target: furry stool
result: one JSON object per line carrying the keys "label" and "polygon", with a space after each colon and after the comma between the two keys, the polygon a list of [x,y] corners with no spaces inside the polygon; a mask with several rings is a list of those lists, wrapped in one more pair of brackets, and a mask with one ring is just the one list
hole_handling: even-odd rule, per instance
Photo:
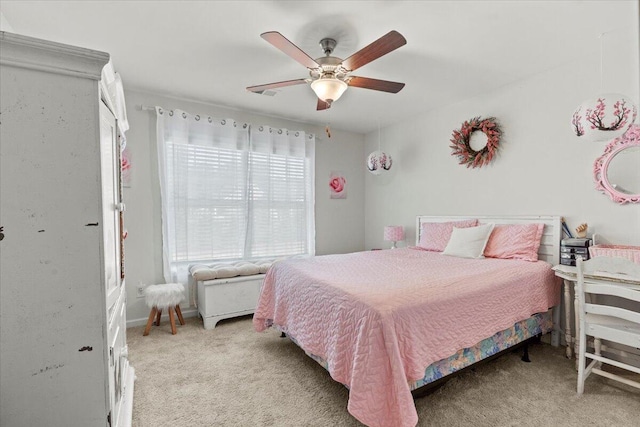
{"label": "furry stool", "polygon": [[155,316],[157,327],[160,323],[162,310],[167,309],[171,325],[172,334],[177,334],[174,316],[173,312],[175,311],[181,325],[185,324],[179,305],[183,298],[184,286],[179,283],[151,285],[147,286],[144,292],[146,304],[151,310],[143,335],[148,336]]}

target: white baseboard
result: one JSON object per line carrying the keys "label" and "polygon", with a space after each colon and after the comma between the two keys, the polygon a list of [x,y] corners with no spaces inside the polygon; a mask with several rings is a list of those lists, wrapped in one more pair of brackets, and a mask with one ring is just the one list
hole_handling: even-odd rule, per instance
{"label": "white baseboard", "polygon": [[[142,326],[146,325],[148,317],[143,318],[133,319],[128,319],[126,323],[127,323],[127,328]],[[194,317],[198,316],[198,311],[196,307],[191,307],[185,310],[182,310],[183,317],[186,318]]]}

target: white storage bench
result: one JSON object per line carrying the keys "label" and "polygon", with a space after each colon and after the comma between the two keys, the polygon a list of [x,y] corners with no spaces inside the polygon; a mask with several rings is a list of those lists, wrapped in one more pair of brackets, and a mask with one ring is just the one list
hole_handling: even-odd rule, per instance
{"label": "white storage bench", "polygon": [[241,262],[230,264],[191,265],[189,269],[191,278],[197,285],[197,301],[198,311],[203,320],[204,329],[213,329],[220,320],[254,313],[258,300],[263,279],[267,270],[272,265],[272,260],[255,262]]}

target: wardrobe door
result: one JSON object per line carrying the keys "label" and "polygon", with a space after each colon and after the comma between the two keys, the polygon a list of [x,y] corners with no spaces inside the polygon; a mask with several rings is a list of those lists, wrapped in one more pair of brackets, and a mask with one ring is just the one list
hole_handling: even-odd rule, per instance
{"label": "wardrobe door", "polygon": [[115,305],[121,293],[120,248],[119,180],[120,161],[117,140],[117,132],[115,118],[108,108],[101,101],[100,106],[100,138],[103,226],[104,270],[106,297],[107,321],[110,321],[114,314]]}

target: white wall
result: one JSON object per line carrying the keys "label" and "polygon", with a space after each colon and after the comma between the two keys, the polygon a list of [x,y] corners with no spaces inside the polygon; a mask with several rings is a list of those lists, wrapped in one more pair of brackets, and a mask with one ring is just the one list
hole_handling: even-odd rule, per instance
{"label": "white wall", "polygon": [[[382,148],[394,158],[394,167],[388,176],[366,176],[365,248],[383,247],[382,230],[384,225],[394,224],[405,226],[408,232],[405,244],[415,245],[415,215],[552,214],[564,216],[572,229],[583,222],[589,223],[589,233],[595,232],[611,243],[640,245],[640,204],[619,206],[594,189],[593,162],[604,150],[606,143],[584,142],[574,135],[570,126],[571,115],[580,102],[600,94],[599,50],[595,47],[593,56],[580,62],[572,62],[507,86],[493,92],[416,116],[382,130]],[[639,100],[639,85],[637,5],[635,15],[628,18],[634,25],[606,34],[603,92],[623,92],[637,104]],[[494,116],[498,118],[504,132],[499,155],[491,165],[478,169],[468,169],[450,155],[449,141],[452,131],[459,128],[462,122],[476,116]],[[366,135],[367,153],[375,149],[378,143],[377,131]]]}
{"label": "white wall", "polygon": [[[126,92],[126,102],[130,129],[127,133],[127,145],[131,153],[132,169],[132,186],[124,189],[124,198],[126,205],[125,226],[129,233],[125,242],[127,299],[127,317],[129,325],[138,324],[146,320],[149,312],[142,299],[136,298],[136,287],[140,284],[163,283],[162,263],[161,207],[157,163],[155,120],[155,111],[140,111],[140,105],[153,106],[159,105],[167,109],[181,109],[191,113],[223,118],[232,118],[238,121],[304,131],[316,134],[316,251],[317,255],[358,251],[364,249],[364,162],[364,135],[336,130],[332,130],[330,139],[325,135],[324,128],[277,118],[262,116],[222,107],[136,91],[129,88]],[[343,172],[348,182],[348,198],[343,200],[330,200],[328,183],[331,170]]]}
{"label": "white wall", "polygon": [[0,9],[0,31],[13,32],[14,32],[13,28],[12,27]]}

